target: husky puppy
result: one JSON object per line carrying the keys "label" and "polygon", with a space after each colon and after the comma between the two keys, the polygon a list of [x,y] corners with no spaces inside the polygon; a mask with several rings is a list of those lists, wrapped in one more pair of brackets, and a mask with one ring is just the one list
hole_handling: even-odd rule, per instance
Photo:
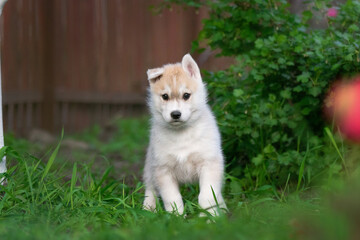
{"label": "husky puppy", "polygon": [[145,192],[144,209],[154,210],[156,206],[156,196],[160,195],[163,201],[166,210],[170,212],[174,211],[183,215],[184,207],[178,184],[198,181],[200,185],[200,192],[198,199],[200,207],[207,210],[213,215],[218,215],[219,208],[226,208],[221,192],[224,172],[224,160],[221,148],[221,137],[214,117],[207,103],[207,93],[198,66],[190,54],[186,54],[180,63],[165,65],[161,68],[149,69],[147,73],[150,86],[148,103],[152,116],[149,148],[147,152],[144,171]]}

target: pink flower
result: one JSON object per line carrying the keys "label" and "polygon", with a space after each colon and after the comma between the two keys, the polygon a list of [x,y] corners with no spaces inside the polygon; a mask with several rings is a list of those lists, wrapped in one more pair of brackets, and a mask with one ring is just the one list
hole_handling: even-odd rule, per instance
{"label": "pink flower", "polygon": [[334,17],[335,18],[336,17],[338,13],[337,9],[333,8],[329,8],[327,14],[328,17]]}
{"label": "pink flower", "polygon": [[338,127],[343,137],[353,142],[360,143],[360,80],[360,75],[353,79],[342,82],[337,82],[331,89],[325,101],[325,113],[331,123],[335,123]]}

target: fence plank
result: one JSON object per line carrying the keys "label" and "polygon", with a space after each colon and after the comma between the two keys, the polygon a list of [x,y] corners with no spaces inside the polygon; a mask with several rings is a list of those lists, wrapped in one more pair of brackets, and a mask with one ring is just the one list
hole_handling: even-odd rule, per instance
{"label": "fence plank", "polygon": [[24,103],[19,103],[15,109],[16,110],[15,112],[16,124],[16,128],[19,133],[23,133],[22,132],[25,126],[24,118]]}
{"label": "fence plank", "polygon": [[44,16],[46,20],[44,26],[44,30],[46,34],[43,35],[44,41],[44,57],[46,60],[44,63],[44,83],[42,91],[43,99],[43,108],[42,119],[43,126],[46,130],[51,131],[54,129],[54,108],[55,102],[54,93],[55,89],[54,78],[54,55],[53,53],[55,44],[54,43],[55,40],[54,35],[54,9],[55,3],[52,1],[42,0],[42,11],[44,12]]}
{"label": "fence plank", "polygon": [[9,131],[12,131],[14,128],[14,104],[10,104],[8,105],[7,118],[8,122],[7,127]]}
{"label": "fence plank", "polygon": [[26,129],[30,129],[32,127],[33,121],[33,103],[29,102],[26,102]]}

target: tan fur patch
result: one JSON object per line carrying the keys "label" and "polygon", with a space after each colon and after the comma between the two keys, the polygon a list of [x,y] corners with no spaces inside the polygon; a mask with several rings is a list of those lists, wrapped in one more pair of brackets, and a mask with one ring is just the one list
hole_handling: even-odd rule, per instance
{"label": "tan fur patch", "polygon": [[[196,80],[190,78],[182,68],[181,64],[173,64],[164,66],[164,72],[160,79],[150,84],[151,90],[156,93],[160,95],[165,93],[169,94],[170,99],[181,99],[183,92],[179,92],[184,88],[188,90],[192,93],[196,91],[197,85]],[[172,92],[168,92],[169,89]]]}

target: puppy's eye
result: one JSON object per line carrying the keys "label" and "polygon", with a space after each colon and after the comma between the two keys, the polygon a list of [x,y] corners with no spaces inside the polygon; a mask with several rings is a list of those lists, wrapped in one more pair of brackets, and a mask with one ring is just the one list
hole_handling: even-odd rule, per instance
{"label": "puppy's eye", "polygon": [[162,97],[162,99],[166,101],[170,99],[169,98],[168,94],[164,94],[160,97]]}
{"label": "puppy's eye", "polygon": [[184,92],[183,97],[184,100],[188,100],[190,98],[191,94],[189,93],[185,93]]}

